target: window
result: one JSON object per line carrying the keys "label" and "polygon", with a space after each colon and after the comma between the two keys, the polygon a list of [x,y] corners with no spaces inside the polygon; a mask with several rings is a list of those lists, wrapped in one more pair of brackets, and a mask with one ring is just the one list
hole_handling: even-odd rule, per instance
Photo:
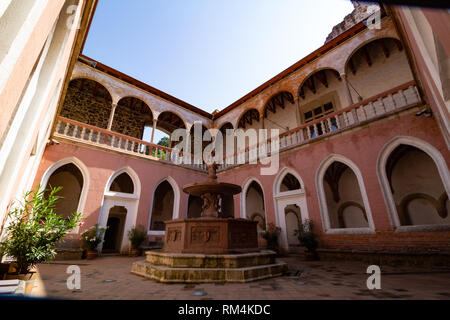
{"label": "window", "polygon": [[[325,116],[334,112],[334,107],[332,102],[328,102],[324,104],[315,108],[314,109],[304,113],[304,117],[305,123],[308,123],[321,118]],[[317,133],[313,126],[309,127],[311,138],[313,138],[324,133],[324,131],[327,132],[338,129],[337,123],[335,117],[331,119],[331,128],[327,128],[330,126],[326,123],[325,128],[321,122],[316,125]]]}

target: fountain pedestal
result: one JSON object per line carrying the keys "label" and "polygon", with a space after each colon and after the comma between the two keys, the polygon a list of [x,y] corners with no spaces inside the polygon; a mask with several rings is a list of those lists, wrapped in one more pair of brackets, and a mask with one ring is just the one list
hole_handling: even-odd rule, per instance
{"label": "fountain pedestal", "polygon": [[183,191],[191,195],[200,196],[203,201],[201,218],[166,221],[164,248],[160,252],[152,251],[146,252],[146,261],[134,262],[131,273],[162,282],[178,283],[201,282],[247,282],[281,275],[287,268],[286,263],[276,261],[275,252],[269,251],[262,252],[258,251],[257,222],[243,219],[221,218],[221,200],[223,194],[232,195],[241,193],[241,187],[237,185],[217,182],[216,164],[209,165],[209,181],[184,186]]}
{"label": "fountain pedestal", "polygon": [[254,252],[258,252],[257,226],[257,222],[243,219],[231,219],[215,218],[205,219],[195,219],[175,220],[166,222],[166,234],[163,252],[178,253],[221,254],[230,254]]}

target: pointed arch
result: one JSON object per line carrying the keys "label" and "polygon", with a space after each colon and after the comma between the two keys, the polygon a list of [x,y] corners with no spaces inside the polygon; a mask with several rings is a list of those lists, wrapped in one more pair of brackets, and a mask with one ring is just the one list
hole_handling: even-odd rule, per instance
{"label": "pointed arch", "polygon": [[[241,205],[240,212],[240,217],[246,219],[262,219],[262,222],[266,223],[267,219],[266,214],[266,199],[265,194],[262,183],[257,179],[253,177],[249,177],[244,183],[242,189],[240,205]],[[248,204],[249,206],[247,196],[250,189],[254,185],[260,189],[261,193],[262,208],[261,209],[265,212],[247,212]],[[266,227],[264,225],[260,227]]]}
{"label": "pointed arch", "polygon": [[176,181],[170,176],[161,179],[158,183],[156,183],[152,193],[152,198],[149,217],[148,224],[148,234],[159,235],[164,235],[166,231],[156,230],[151,230],[152,217],[154,213],[155,201],[156,192],[161,185],[166,182],[170,185],[172,189],[174,194],[172,214],[172,219],[179,219],[180,195],[180,190]]}
{"label": "pointed arch", "polygon": [[129,176],[133,183],[134,189],[132,194],[135,198],[139,198],[141,190],[141,185],[140,180],[138,175],[131,167],[127,166],[120,169],[113,173],[106,184],[105,193],[106,194],[113,192],[115,191],[111,191],[111,187],[114,181],[121,175],[125,173]]}
{"label": "pointed arch", "polygon": [[[42,177],[40,185],[44,188],[46,188],[50,178],[53,174],[57,170],[62,167],[69,164],[73,164],[81,173],[83,180],[83,184],[81,189],[81,193],[78,202],[77,211],[83,215],[88,193],[89,189],[90,181],[90,176],[89,171],[82,161],[75,157],[70,157],[59,160],[48,168]],[[80,233],[79,232],[79,226],[70,233],[76,234]]]}
{"label": "pointed arch", "polygon": [[[108,225],[110,217],[115,208],[121,208],[123,214],[125,212],[123,219],[122,233],[115,235],[118,237],[119,249],[122,253],[126,252],[128,247],[129,241],[127,236],[129,231],[135,226],[137,218],[138,208],[141,189],[141,183],[138,175],[129,165],[116,171],[111,175],[106,184],[98,221],[99,226],[104,227]],[[133,184],[133,194],[123,192],[111,191],[111,187],[115,180],[125,173],[131,180]],[[103,242],[99,246],[99,250],[103,250]]]}
{"label": "pointed arch", "polygon": [[447,198],[450,196],[450,175],[446,161],[440,152],[432,145],[420,139],[409,136],[399,136],[392,139],[384,145],[379,154],[377,161],[377,173],[386,205],[388,210],[390,219],[393,226],[396,230],[400,231],[449,230],[450,226],[446,225],[418,225],[402,226],[397,208],[391,189],[391,184],[386,169],[388,161],[392,153],[399,147],[403,145],[414,147],[428,155],[434,163],[436,167],[444,187]]}
{"label": "pointed arch", "polygon": [[[284,251],[288,252],[292,247],[292,249],[296,247],[298,241],[293,241],[295,230],[299,229],[299,223],[308,219],[309,219],[308,207],[306,201],[305,187],[300,175],[293,169],[285,166],[278,174],[274,180],[273,187],[273,200],[275,211],[276,222],[277,226],[281,228],[280,240],[280,244]],[[284,191],[281,187],[286,177],[290,177],[297,183],[300,188],[292,190]],[[295,215],[296,219],[290,219],[294,217]]]}
{"label": "pointed arch", "polygon": [[[278,174],[274,181],[273,187],[273,191],[274,197],[280,196],[282,194],[300,193],[304,193],[305,191],[304,185],[303,181],[298,173],[293,169],[288,167],[284,167]],[[283,181],[289,173],[292,176],[297,179],[300,185],[300,188],[296,190],[288,191],[284,192],[280,191]]]}
{"label": "pointed arch", "polygon": [[[341,155],[333,154],[325,158],[319,166],[316,175],[316,185],[323,228],[325,233],[332,234],[346,234],[369,233],[375,233],[375,228],[368,198],[363,178],[359,168],[349,159]],[[333,163],[337,163],[348,167],[345,169],[350,169],[356,177],[363,204],[364,211],[363,213],[366,217],[368,227],[346,228],[341,226],[338,228],[332,228],[330,216],[324,184],[325,179],[325,175]]]}

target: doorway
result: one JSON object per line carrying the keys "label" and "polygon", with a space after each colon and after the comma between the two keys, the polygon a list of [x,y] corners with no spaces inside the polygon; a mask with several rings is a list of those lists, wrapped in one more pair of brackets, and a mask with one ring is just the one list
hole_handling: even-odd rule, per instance
{"label": "doorway", "polygon": [[309,218],[307,207],[305,190],[302,181],[296,172],[290,169],[283,169],[280,173],[274,184],[274,196],[277,221],[277,226],[281,228],[280,241],[280,245],[283,251],[288,252],[298,252],[302,250],[295,231],[299,229],[302,222]]}
{"label": "doorway", "polygon": [[101,251],[104,253],[119,253],[121,248],[124,229],[124,223],[126,219],[127,209],[122,206],[116,206],[110,209],[108,218],[107,223],[107,229],[104,236],[103,250]]}

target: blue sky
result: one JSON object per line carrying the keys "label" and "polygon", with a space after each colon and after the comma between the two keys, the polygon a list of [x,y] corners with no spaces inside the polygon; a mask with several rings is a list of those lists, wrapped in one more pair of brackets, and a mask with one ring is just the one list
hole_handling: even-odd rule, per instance
{"label": "blue sky", "polygon": [[354,8],[348,0],[160,0],[100,0],[92,24],[83,53],[90,57],[209,112],[215,109],[221,110],[322,45],[333,26],[340,22]]}

